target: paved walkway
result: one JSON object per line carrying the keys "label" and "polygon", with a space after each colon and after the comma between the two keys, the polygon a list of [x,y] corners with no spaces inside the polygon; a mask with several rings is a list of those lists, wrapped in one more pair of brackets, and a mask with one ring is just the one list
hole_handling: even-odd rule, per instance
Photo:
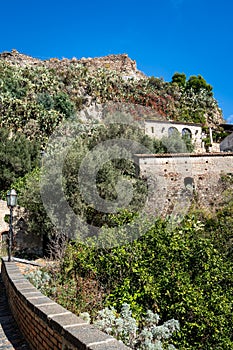
{"label": "paved walkway", "polygon": [[3,350],[14,350],[12,349],[19,350],[30,350],[30,348],[26,342],[23,338],[17,326],[16,322],[15,322],[8,306],[4,285],[2,281],[1,274],[0,275],[0,349]]}

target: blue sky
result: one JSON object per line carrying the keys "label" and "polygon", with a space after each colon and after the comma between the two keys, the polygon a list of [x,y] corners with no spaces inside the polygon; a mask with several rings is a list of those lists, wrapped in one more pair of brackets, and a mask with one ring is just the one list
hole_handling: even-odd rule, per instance
{"label": "blue sky", "polygon": [[69,58],[94,57],[120,53],[126,53],[137,62],[137,67],[146,74],[164,78],[165,81],[170,81],[174,72],[184,72],[187,76],[201,74],[214,88],[214,95],[223,111],[224,119],[233,123],[233,66],[232,62],[233,52],[233,2],[226,0],[219,1],[213,0],[147,0],[89,1],[69,0],[65,1],[43,0],[38,1],[20,0],[10,0],[1,2],[0,41],[0,52],[9,51],[14,48],[23,53],[43,59],[54,57],[60,58],[65,57]]}

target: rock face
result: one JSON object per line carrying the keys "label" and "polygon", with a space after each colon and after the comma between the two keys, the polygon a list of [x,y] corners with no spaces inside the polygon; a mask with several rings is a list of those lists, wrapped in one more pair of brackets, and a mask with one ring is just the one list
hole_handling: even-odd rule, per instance
{"label": "rock face", "polygon": [[224,152],[233,152],[233,132],[225,138],[221,143],[220,146],[220,150]]}
{"label": "rock face", "polygon": [[88,70],[93,71],[100,68],[103,68],[116,71],[122,75],[127,79],[130,78],[134,78],[138,79],[146,77],[145,74],[138,70],[136,66],[136,61],[129,58],[127,54],[122,54],[110,55],[102,57],[90,58],[83,58],[79,59],[75,58],[69,59],[63,58],[65,59],[60,60],[56,58],[52,58],[48,60],[41,60],[18,52],[18,51],[14,49],[10,52],[4,52],[0,54],[0,60],[4,60],[14,65],[24,66],[27,65],[42,65],[51,66],[55,65],[59,63],[64,64],[77,63],[82,65],[88,68]]}
{"label": "rock face", "polygon": [[103,68],[117,71],[127,78],[145,78],[145,75],[137,69],[136,65],[136,61],[129,58],[127,54],[121,54],[117,55],[111,55],[103,57],[95,58],[83,58],[77,62],[87,67],[88,69],[93,70],[100,68]]}
{"label": "rock face", "polygon": [[29,65],[33,65],[38,64],[41,62],[40,60],[27,55],[22,54],[17,51],[17,50],[14,49],[10,52],[6,52],[0,53],[0,60],[4,60],[14,65],[22,66]]}

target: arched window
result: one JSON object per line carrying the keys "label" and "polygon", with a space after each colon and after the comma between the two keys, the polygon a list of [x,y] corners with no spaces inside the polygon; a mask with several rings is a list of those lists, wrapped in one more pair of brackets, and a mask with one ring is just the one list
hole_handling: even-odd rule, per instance
{"label": "arched window", "polygon": [[185,177],[184,180],[184,185],[186,189],[187,190],[191,192],[193,192],[193,191],[195,188],[194,179],[191,177]]}
{"label": "arched window", "polygon": [[168,132],[168,136],[171,137],[169,136],[173,136],[177,134],[178,134],[178,129],[174,127],[169,127]]}
{"label": "arched window", "polygon": [[187,128],[183,128],[182,131],[182,136],[184,136],[190,139],[192,138],[192,134],[190,130],[190,129]]}
{"label": "arched window", "polygon": [[8,232],[6,231],[4,232],[2,232],[1,235],[1,240],[2,242],[6,242],[8,237]]}

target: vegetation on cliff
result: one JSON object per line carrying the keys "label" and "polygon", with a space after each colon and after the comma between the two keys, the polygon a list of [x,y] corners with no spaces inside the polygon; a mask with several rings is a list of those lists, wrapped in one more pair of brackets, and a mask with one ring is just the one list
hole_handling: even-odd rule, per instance
{"label": "vegetation on cliff", "polygon": [[124,71],[117,71],[107,65],[100,67],[96,66],[94,70],[88,67],[79,60],[56,60],[30,62],[17,54],[9,56],[1,54],[0,59],[0,126],[10,128],[15,131],[20,131],[30,138],[36,137],[43,140],[51,134],[56,126],[63,120],[72,116],[77,115],[80,110],[93,103],[105,103],[109,101],[136,104],[152,108],[155,118],[163,118],[168,120],[185,121],[213,125],[222,120],[221,112],[216,101],[213,96],[212,88],[200,75],[191,77],[186,81],[186,76],[175,72],[171,82],[166,82],[159,78],[146,77],[134,78],[135,72],[126,77]]}

